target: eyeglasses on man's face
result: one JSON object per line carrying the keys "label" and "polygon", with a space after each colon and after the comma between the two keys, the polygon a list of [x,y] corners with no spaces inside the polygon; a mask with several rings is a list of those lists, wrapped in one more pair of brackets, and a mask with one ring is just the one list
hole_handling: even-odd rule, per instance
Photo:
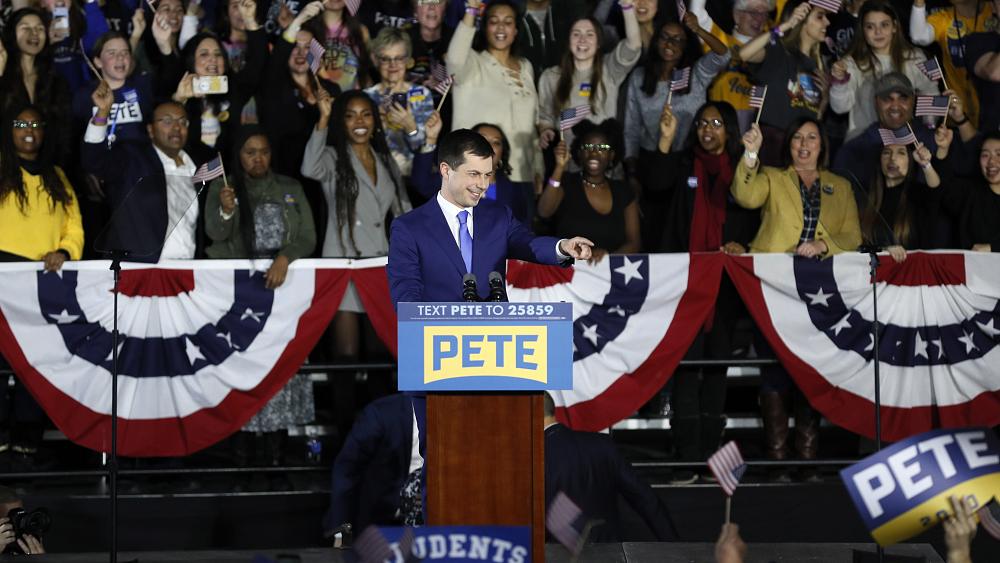
{"label": "eyeglasses on man's face", "polygon": [[165,116],[154,120],[158,123],[163,125],[167,127],[172,127],[176,124],[182,127],[188,127],[190,123],[189,119],[185,117],[176,118],[172,116]]}

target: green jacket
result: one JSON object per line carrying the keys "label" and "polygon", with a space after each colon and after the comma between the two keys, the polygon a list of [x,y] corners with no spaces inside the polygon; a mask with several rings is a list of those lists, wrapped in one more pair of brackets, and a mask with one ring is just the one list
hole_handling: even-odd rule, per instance
{"label": "green jacket", "polygon": [[223,185],[222,179],[217,179],[210,184],[205,209],[205,222],[206,232],[212,243],[206,250],[208,257],[219,259],[250,258],[250,252],[245,247],[240,229],[240,205],[250,205],[251,209],[262,203],[278,203],[282,205],[285,224],[284,244],[278,254],[286,256],[291,261],[307,256],[313,252],[316,242],[315,227],[311,210],[301,185],[295,179],[272,173],[260,179],[247,178],[247,190],[250,198],[250,202],[240,201],[229,220],[222,219],[219,194]]}

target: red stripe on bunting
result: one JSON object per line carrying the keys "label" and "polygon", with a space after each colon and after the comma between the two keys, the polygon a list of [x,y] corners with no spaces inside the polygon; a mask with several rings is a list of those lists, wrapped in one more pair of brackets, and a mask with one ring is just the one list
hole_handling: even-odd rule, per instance
{"label": "red stripe on bunting", "polygon": [[385,265],[369,268],[352,270],[352,278],[358,291],[360,299],[377,335],[391,352],[394,356],[398,356],[397,318],[390,293]]}
{"label": "red stripe on bunting", "polygon": [[572,282],[575,270],[570,267],[560,267],[542,266],[517,260],[507,260],[507,283],[517,288],[543,288]]}
{"label": "red stripe on bunting", "polygon": [[[349,270],[317,269],[315,287],[312,304],[299,320],[294,338],[289,343],[268,374],[255,389],[247,391],[234,390],[216,407],[203,409],[187,417],[146,420],[118,419],[118,454],[132,457],[173,457],[189,455],[216,443],[243,427],[295,374],[328,326],[346,291]],[[111,417],[84,407],[55,387],[28,363],[15,339],[6,319],[0,313],[0,349],[30,392],[48,414],[56,426],[73,442],[93,450],[105,452],[110,450]],[[142,287],[141,276],[137,275],[136,286]]]}
{"label": "red stripe on bunting", "polygon": [[966,285],[966,272],[964,256],[960,254],[943,254],[919,252],[912,252],[907,254],[906,260],[901,263],[897,263],[888,256],[880,256],[879,267],[877,274],[877,280],[891,285],[902,286],[961,285]]}
{"label": "red stripe on bunting", "polygon": [[[691,253],[687,289],[680,301],[668,330],[649,356],[634,372],[622,375],[609,388],[593,399],[568,407],[557,407],[556,415],[559,420],[575,430],[594,431],[602,430],[628,417],[659,391],[670,377],[701,329],[714,305],[719,289],[722,271],[726,255],[719,253]],[[536,268],[557,268],[536,266]]]}
{"label": "red stripe on bunting", "polygon": [[119,283],[120,294],[125,296],[144,297],[170,297],[193,291],[195,287],[194,272],[190,270],[148,269],[137,269],[133,270],[122,270]]}

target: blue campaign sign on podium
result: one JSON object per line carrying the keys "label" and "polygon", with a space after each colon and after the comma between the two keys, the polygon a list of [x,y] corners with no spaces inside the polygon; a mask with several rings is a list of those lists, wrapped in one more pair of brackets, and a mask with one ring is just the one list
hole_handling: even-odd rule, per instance
{"label": "blue campaign sign on podium", "polygon": [[398,307],[398,339],[399,391],[524,391],[563,390],[572,388],[572,305],[568,303],[540,303],[465,302],[459,303],[400,303]]}

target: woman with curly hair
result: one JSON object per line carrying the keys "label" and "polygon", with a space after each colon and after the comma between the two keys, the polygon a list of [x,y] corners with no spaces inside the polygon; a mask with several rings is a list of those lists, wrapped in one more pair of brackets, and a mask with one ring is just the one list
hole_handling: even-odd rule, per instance
{"label": "woman with curly hair", "polygon": [[[537,214],[544,219],[552,218],[554,234],[562,238],[568,233],[577,233],[595,242],[590,263],[597,263],[608,253],[623,254],[638,252],[641,245],[638,204],[634,195],[624,182],[612,179],[610,173],[621,153],[622,139],[621,127],[616,120],[610,119],[598,125],[585,121],[574,127],[574,140],[569,151],[564,140],[555,149],[555,168],[538,202]],[[580,172],[564,174],[571,156],[579,167]]]}

